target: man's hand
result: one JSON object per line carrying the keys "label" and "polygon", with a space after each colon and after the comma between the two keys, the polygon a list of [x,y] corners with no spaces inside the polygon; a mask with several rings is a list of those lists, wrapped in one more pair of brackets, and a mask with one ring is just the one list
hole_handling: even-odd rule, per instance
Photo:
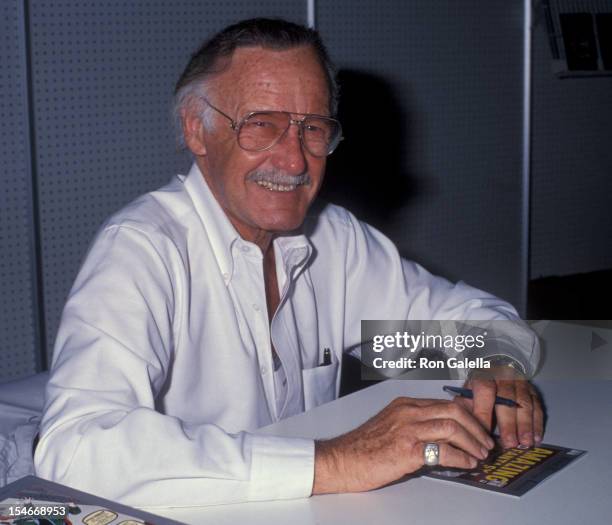
{"label": "man's hand", "polygon": [[[492,431],[494,411],[496,417],[502,444],[506,448],[514,447],[519,444],[529,446],[540,443],[542,439],[544,427],[544,417],[541,402],[537,391],[521,373],[508,366],[502,366],[476,372],[470,377],[465,386],[472,389],[474,394],[474,399],[457,399],[457,402],[467,407],[488,431]],[[512,399],[520,405],[517,409],[503,405],[495,405],[495,396]]]}
{"label": "man's hand", "polygon": [[480,422],[465,408],[456,403],[442,400],[397,398],[375,416],[353,431],[327,441],[315,442],[315,470],[313,494],[366,491],[385,485],[419,469],[424,463],[424,445],[428,442],[438,442],[440,449],[439,464],[450,467],[475,468],[478,459],[484,459],[494,444]]}

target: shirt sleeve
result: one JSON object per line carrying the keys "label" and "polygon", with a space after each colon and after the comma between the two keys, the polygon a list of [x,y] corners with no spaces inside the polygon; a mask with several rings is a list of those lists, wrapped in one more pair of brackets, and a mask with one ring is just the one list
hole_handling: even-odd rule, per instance
{"label": "shirt sleeve", "polygon": [[311,494],[314,472],[314,440],[255,435],[247,432],[229,433],[215,424],[193,424],[162,413],[156,408],[156,398],[170,379],[174,347],[172,326],[179,314],[175,308],[177,252],[172,250],[172,243],[152,243],[147,234],[129,226],[109,226],[101,232],[89,253],[69,296],[58,333],[35,460],[36,475],[79,489],[135,506],[190,506],[274,499],[306,497]]}
{"label": "shirt sleeve", "polygon": [[[478,321],[480,326],[486,326],[486,322],[495,321],[488,326],[495,328],[494,342],[479,355],[483,357],[505,356],[517,361],[529,377],[535,373],[540,357],[539,341],[536,335],[518,315],[513,306],[501,299],[460,281],[455,284],[441,277],[433,275],[417,263],[402,258],[391,241],[375,229],[346,212],[348,232],[346,267],[347,283],[346,292],[347,318],[345,340],[350,341],[355,345],[352,353],[358,357],[360,340],[355,340],[354,334],[360,334],[360,320],[421,320]],[[457,370],[460,379],[467,377],[467,370]]]}

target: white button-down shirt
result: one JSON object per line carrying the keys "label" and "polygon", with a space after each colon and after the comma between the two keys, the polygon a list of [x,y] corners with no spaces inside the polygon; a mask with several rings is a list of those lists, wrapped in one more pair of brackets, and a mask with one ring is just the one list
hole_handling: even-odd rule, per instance
{"label": "white button-down shirt", "polygon": [[[300,235],[279,236],[273,242],[281,301],[270,325],[267,313],[262,254],[257,246],[240,238],[210,191],[196,165],[187,177],[179,176],[159,190],[143,196],[112,217],[99,232],[78,275],[66,305],[56,343],[39,444],[34,458],[38,475],[132,505],[182,506],[310,496],[313,485],[314,445],[312,440],[253,435],[252,430],[334,399],[338,395],[342,353],[359,347],[361,319],[516,319],[516,313],[508,303],[461,283],[454,285],[401,258],[389,240],[339,207],[330,205],[309,214]],[[534,337],[513,355],[531,369],[538,360],[538,347]],[[271,340],[279,356],[286,385],[275,389]],[[320,366],[324,348],[331,349],[331,365]]]}

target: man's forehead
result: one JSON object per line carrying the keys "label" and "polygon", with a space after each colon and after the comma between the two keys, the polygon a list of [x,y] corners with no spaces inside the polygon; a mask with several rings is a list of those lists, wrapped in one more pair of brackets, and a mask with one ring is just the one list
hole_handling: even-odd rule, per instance
{"label": "man's forehead", "polygon": [[260,97],[272,99],[293,93],[304,97],[325,99],[324,105],[327,104],[328,88],[324,70],[311,46],[302,46],[284,50],[256,47],[243,47],[236,49],[224,70],[217,78],[212,87],[217,96],[229,103],[239,105]]}
{"label": "man's forehead", "polygon": [[284,49],[279,49],[257,46],[250,46],[238,47],[231,56],[230,69],[234,66],[238,69],[245,69],[251,67],[282,67],[294,65],[299,66],[302,60],[312,61],[318,65],[317,55],[311,45],[302,45]]}

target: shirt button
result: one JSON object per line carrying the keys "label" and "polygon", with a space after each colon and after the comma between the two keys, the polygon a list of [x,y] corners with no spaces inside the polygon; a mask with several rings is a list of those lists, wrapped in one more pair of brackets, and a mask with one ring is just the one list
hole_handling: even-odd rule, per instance
{"label": "shirt button", "polygon": [[254,310],[258,312],[260,311],[260,307],[256,304],[255,303],[252,305]]}
{"label": "shirt button", "polygon": [[267,372],[267,370],[265,366],[261,366],[260,370],[262,375],[265,375]]}
{"label": "shirt button", "polygon": [[245,253],[249,252],[250,250],[250,248],[248,246],[244,245],[241,248],[241,250]]}

